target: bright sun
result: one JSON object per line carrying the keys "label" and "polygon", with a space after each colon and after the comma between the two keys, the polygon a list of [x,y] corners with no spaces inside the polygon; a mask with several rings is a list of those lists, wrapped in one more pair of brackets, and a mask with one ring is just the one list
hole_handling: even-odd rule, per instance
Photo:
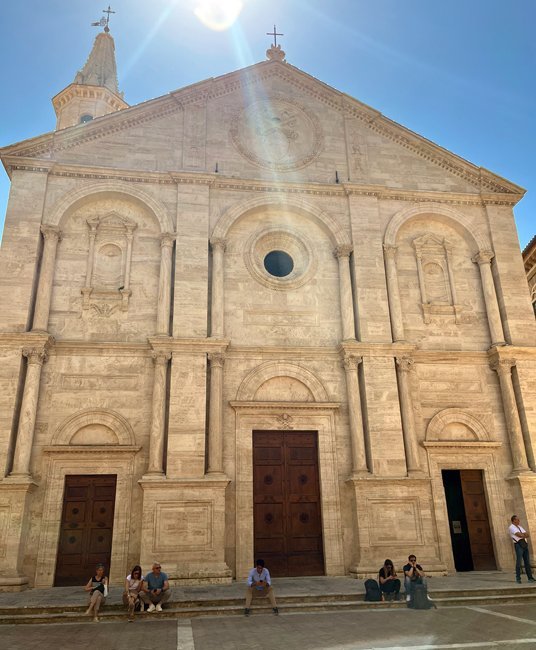
{"label": "bright sun", "polygon": [[244,5],[243,0],[195,0],[195,4],[194,13],[205,26],[216,31],[222,31],[227,29],[232,26],[238,17]]}

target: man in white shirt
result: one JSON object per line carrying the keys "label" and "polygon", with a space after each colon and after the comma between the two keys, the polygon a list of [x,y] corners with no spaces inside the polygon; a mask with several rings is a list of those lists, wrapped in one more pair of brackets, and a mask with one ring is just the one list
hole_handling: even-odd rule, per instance
{"label": "man in white shirt", "polygon": [[520,524],[519,518],[516,514],[511,517],[511,524],[509,527],[509,533],[514,544],[516,559],[516,582],[521,584],[521,563],[523,559],[525,570],[529,582],[536,582],[536,581],[533,577],[530,561],[527,539],[530,536]]}
{"label": "man in white shirt", "polygon": [[251,603],[253,597],[268,597],[275,615],[279,613],[276,603],[275,596],[271,583],[271,579],[269,571],[265,568],[263,559],[257,559],[255,568],[250,571],[248,576],[247,583],[246,600],[244,612],[245,616],[249,616]]}

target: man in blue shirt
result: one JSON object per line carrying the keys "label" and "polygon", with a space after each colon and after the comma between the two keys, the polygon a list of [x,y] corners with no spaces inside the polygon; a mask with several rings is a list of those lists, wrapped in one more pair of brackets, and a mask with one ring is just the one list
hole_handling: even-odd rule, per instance
{"label": "man in blue shirt", "polygon": [[268,597],[275,615],[279,613],[276,603],[275,596],[271,583],[271,579],[269,571],[265,568],[263,559],[257,559],[255,568],[250,571],[248,576],[245,608],[244,612],[245,616],[249,616],[251,603],[253,597]]}
{"label": "man in blue shirt", "polygon": [[152,571],[146,575],[143,584],[143,588],[139,595],[141,601],[148,606],[147,612],[162,612],[162,605],[170,599],[171,595],[167,574],[161,571],[161,566],[159,562],[154,562],[152,566]]}

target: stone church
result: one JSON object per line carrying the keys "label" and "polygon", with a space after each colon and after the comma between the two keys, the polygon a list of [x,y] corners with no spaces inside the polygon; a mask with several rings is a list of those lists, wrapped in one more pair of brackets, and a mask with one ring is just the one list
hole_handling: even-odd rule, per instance
{"label": "stone church", "polygon": [[225,582],[244,578],[256,555],[264,558],[274,576],[371,575],[390,556],[398,566],[413,552],[429,573],[513,568],[513,551],[506,530],[514,511],[536,536],[536,331],[512,212],[524,189],[447,151],[288,63],[280,46],[271,46],[265,61],[130,107],[118,89],[113,39],[106,26],[74,81],[52,99],[57,118],[56,131],[1,148],[0,155],[12,183],[0,260],[0,589],[85,584],[97,560],[107,563],[113,583],[121,582],[133,564],[160,561],[174,583]]}

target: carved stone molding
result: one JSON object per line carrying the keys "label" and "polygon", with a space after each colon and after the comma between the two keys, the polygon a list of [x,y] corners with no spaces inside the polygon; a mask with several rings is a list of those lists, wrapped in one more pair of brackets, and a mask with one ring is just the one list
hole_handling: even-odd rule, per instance
{"label": "carved stone molding", "polygon": [[358,355],[351,354],[349,355],[345,355],[342,361],[343,368],[347,371],[356,370],[363,361],[363,357]]}
{"label": "carved stone molding", "polygon": [[489,250],[479,250],[478,253],[473,256],[472,261],[480,265],[485,264],[490,264],[494,256],[493,251]]}
{"label": "carved stone molding", "polygon": [[275,419],[277,420],[279,429],[288,430],[294,429],[292,423],[294,418],[287,413],[284,413],[276,416]]}
{"label": "carved stone molding", "polygon": [[395,357],[395,359],[397,366],[401,372],[409,372],[413,371],[414,365],[414,361],[411,357],[405,356],[400,357]]}
{"label": "carved stone molding", "polygon": [[160,242],[161,248],[171,248],[173,245],[176,238],[176,233],[172,233],[166,232],[167,233],[162,233],[160,236]]}
{"label": "carved stone molding", "polygon": [[207,356],[210,363],[211,367],[217,367],[221,368],[224,366],[225,360],[225,355],[221,353],[217,352],[213,353],[208,353]]}
{"label": "carved stone molding", "polygon": [[514,359],[504,358],[494,359],[490,364],[491,369],[495,371],[499,374],[506,375],[510,375],[512,368],[516,365],[516,361]]}
{"label": "carved stone molding", "polygon": [[41,348],[23,348],[22,351],[23,356],[27,358],[29,365],[38,365],[42,366],[46,362],[48,358],[48,350]]}
{"label": "carved stone molding", "polygon": [[222,238],[214,238],[210,239],[210,244],[214,252],[216,249],[220,249],[223,252],[225,252],[227,244],[227,240],[226,240]]}
{"label": "carved stone molding", "polygon": [[353,250],[353,246],[351,245],[340,245],[335,248],[333,252],[334,256],[338,259],[340,258],[349,257]]}
{"label": "carved stone molding", "polygon": [[156,365],[166,365],[171,358],[171,352],[167,351],[157,350],[151,353],[153,361]]}
{"label": "carved stone molding", "polygon": [[395,260],[398,248],[398,247],[386,244],[383,244],[384,253],[387,259]]}
{"label": "carved stone molding", "polygon": [[40,229],[43,236],[45,240],[50,240],[58,242],[61,241],[62,235],[60,229],[54,226],[45,225],[41,225]]}

